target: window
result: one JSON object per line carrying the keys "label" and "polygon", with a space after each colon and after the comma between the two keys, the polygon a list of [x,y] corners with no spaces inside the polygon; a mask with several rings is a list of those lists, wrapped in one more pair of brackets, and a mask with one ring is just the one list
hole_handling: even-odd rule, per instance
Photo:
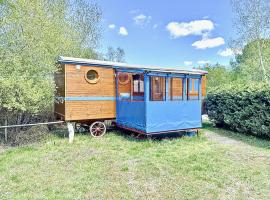
{"label": "window", "polygon": [[92,70],[90,70],[86,72],[85,76],[86,80],[90,83],[97,83],[100,77],[99,76],[97,72],[98,71]]}
{"label": "window", "polygon": [[134,74],[133,77],[133,100],[144,100],[144,75],[142,74]]}
{"label": "window", "polygon": [[118,76],[118,80],[120,84],[128,84],[130,80],[130,77],[128,73],[119,73]]}
{"label": "window", "polygon": [[188,100],[198,100],[199,98],[199,79],[195,78],[188,78],[187,81],[188,86],[187,89],[188,87],[187,96]]}
{"label": "window", "polygon": [[143,101],[144,99],[144,75],[140,73],[141,74],[129,73],[119,73],[118,76],[118,95],[120,100],[125,101]]}
{"label": "window", "polygon": [[151,93],[150,98],[151,101],[161,101],[165,100],[165,78],[163,77],[151,77],[150,85],[150,89]]}
{"label": "window", "polygon": [[171,79],[170,84],[171,82],[170,87],[171,85],[170,90],[170,94],[171,100],[183,100],[183,79],[181,78],[171,78],[170,81]]}

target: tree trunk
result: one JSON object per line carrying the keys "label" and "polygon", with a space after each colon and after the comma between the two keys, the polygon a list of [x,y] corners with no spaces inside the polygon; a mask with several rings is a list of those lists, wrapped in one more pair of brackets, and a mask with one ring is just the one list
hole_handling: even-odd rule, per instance
{"label": "tree trunk", "polygon": [[264,78],[264,81],[267,82],[268,80],[267,74],[266,71],[263,60],[262,52],[261,47],[260,40],[258,40],[257,42],[259,57],[260,61],[260,65],[262,69]]}

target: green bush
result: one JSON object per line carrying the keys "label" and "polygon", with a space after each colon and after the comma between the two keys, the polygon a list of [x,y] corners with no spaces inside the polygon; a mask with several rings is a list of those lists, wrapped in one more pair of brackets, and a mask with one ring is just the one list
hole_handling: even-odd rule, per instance
{"label": "green bush", "polygon": [[224,86],[210,90],[207,96],[206,103],[209,119],[217,125],[226,127],[230,129],[235,130],[242,133],[250,134],[263,137],[270,137],[270,84],[249,83],[251,84],[240,84]]}

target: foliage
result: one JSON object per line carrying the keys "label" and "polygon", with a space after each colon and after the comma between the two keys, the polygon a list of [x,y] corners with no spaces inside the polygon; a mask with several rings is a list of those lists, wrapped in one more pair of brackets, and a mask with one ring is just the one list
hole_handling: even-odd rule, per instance
{"label": "foliage", "polygon": [[[241,54],[236,55],[235,70],[238,70],[238,74],[242,77],[244,77],[245,81],[258,81],[263,82],[265,79],[264,72],[260,66],[260,59],[257,52],[258,46],[258,41],[252,41],[244,46],[243,50],[242,50]],[[270,80],[270,40],[268,39],[261,39],[260,41],[261,45],[261,49],[262,55],[264,59],[264,62],[267,80]]]}
{"label": "foliage", "polygon": [[269,0],[232,0],[232,6],[234,13],[234,23],[238,38],[235,39],[234,43],[234,48],[236,52],[240,49],[246,49],[245,56],[245,62],[242,62],[241,69],[247,77],[253,80],[258,80],[266,82],[269,80],[270,63],[269,60],[269,43],[268,39],[270,38],[270,7]]}
{"label": "foliage", "polygon": [[112,132],[97,140],[85,135],[77,135],[72,145],[62,138],[52,136],[45,142],[30,146],[6,150],[0,154],[0,196],[1,200],[12,199],[140,199],[258,199],[270,199],[269,186],[270,171],[269,160],[269,149],[250,146],[250,148],[242,148],[227,146],[208,141],[203,137],[168,139],[157,141],[132,139],[124,136],[119,132]]}
{"label": "foliage", "polygon": [[108,47],[107,52],[105,56],[105,60],[119,62],[124,62],[125,53],[124,49],[123,49],[119,47],[115,49],[112,47]]}
{"label": "foliage", "polygon": [[270,84],[265,84],[253,82],[249,84],[242,84],[224,85],[209,91],[206,102],[207,105],[208,115],[211,120],[218,125],[224,126],[236,131],[248,134],[252,134],[258,136],[264,136],[270,137]]}
{"label": "foliage", "polygon": [[221,65],[217,63],[216,65],[207,65],[202,69],[205,70],[208,72],[207,79],[207,88],[208,90],[215,87],[230,83],[234,79],[233,76],[233,71],[232,71],[228,69],[224,66]]}
{"label": "foliage", "polygon": [[83,0],[78,1],[66,0],[33,0],[29,1],[25,0],[12,0],[8,1],[3,1],[0,5],[0,103],[0,113],[11,117],[15,113],[25,113],[34,114],[45,110],[49,110],[52,105],[55,87],[52,76],[57,69],[55,64],[56,59],[59,55],[85,57],[92,58],[97,56],[94,49],[98,44],[101,29],[100,25],[101,17],[101,12],[98,6]]}

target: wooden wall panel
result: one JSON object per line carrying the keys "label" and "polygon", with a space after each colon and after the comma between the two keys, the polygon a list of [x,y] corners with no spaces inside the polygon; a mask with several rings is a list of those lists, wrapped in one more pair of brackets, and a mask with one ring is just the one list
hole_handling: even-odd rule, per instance
{"label": "wooden wall panel", "polygon": [[153,101],[163,101],[166,97],[166,81],[165,77],[152,76],[151,78],[150,76],[150,100]]}
{"label": "wooden wall panel", "polygon": [[182,80],[184,79],[178,78],[171,78],[171,86],[170,95],[175,96],[173,97],[177,97],[182,96],[183,93],[182,90],[183,92],[182,87]]}
{"label": "wooden wall panel", "polygon": [[66,104],[66,115],[65,119],[73,121],[80,120],[103,119],[108,119],[115,118],[116,116],[116,108],[115,101],[67,101]]}
{"label": "wooden wall panel", "polygon": [[[96,97],[94,96],[103,97],[115,97],[115,82],[114,69],[110,68],[95,67],[85,66],[81,66],[80,69],[76,69],[76,65],[66,65],[66,84],[67,82],[66,91],[66,96],[69,97]],[[86,79],[85,76],[86,72],[91,69],[97,71],[98,74],[100,78],[98,82],[94,84],[89,83]]]}
{"label": "wooden wall panel", "polygon": [[206,82],[206,76],[203,76],[202,79],[202,96],[205,97],[206,95],[206,84],[207,80]]}
{"label": "wooden wall panel", "polygon": [[131,93],[131,78],[132,74],[129,74],[130,78],[129,76],[129,82],[124,84],[119,83],[118,86],[118,91],[119,95],[121,93]]}
{"label": "wooden wall panel", "polygon": [[54,79],[56,86],[56,100],[54,106],[54,110],[57,115],[64,116],[65,114],[65,101],[59,101],[59,97],[63,99],[65,96],[65,65],[60,65],[59,67],[59,71],[55,73],[54,78]]}

